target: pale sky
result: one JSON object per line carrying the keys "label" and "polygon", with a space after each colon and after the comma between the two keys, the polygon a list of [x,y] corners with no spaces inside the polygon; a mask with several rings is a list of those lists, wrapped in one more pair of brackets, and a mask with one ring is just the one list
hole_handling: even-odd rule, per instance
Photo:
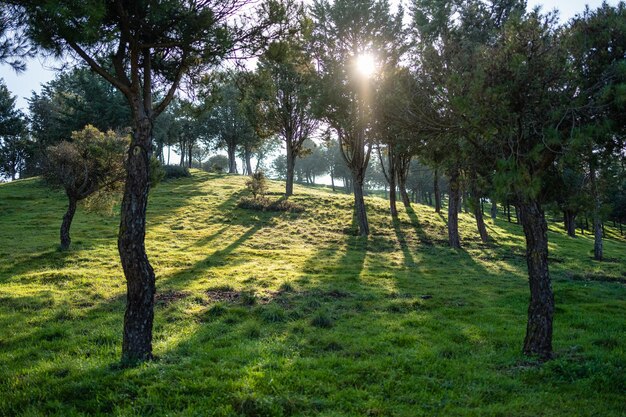
{"label": "pale sky", "polygon": [[[26,98],[30,97],[33,90],[39,92],[41,89],[41,85],[53,79],[55,75],[54,68],[56,64],[52,61],[47,61],[41,58],[35,58],[27,62],[27,69],[24,73],[16,74],[8,65],[4,64],[0,65],[0,78],[3,78],[9,90],[15,95],[17,95],[17,105],[25,111],[27,110],[27,103]],[[560,12],[561,21],[565,22],[578,13],[583,11],[587,3],[591,8],[595,8],[601,5],[602,0],[528,0],[528,6],[529,8],[539,5],[543,6],[544,11],[549,11],[557,8]],[[618,3],[618,0],[609,0],[608,3],[614,5]]]}

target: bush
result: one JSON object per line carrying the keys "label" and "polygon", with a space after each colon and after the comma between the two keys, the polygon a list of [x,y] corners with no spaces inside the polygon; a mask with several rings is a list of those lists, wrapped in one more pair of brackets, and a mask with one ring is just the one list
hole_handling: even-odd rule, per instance
{"label": "bush", "polygon": [[191,176],[189,169],[187,167],[176,165],[164,165],[163,168],[165,174],[164,177],[166,179],[173,179],[187,177]]}
{"label": "bush", "polygon": [[299,213],[304,211],[303,207],[293,202],[283,198],[273,201],[265,197],[260,197],[256,198],[250,197],[243,197],[237,202],[237,207],[247,209],[261,211],[282,211],[286,212]]}
{"label": "bush", "polygon": [[227,157],[223,155],[214,155],[209,158],[208,161],[203,164],[203,169],[206,171],[216,173],[224,173],[228,171],[229,161]]}
{"label": "bush", "polygon": [[262,171],[257,171],[246,181],[246,185],[248,189],[253,195],[255,199],[259,196],[263,196],[267,189],[267,183],[265,175]]}

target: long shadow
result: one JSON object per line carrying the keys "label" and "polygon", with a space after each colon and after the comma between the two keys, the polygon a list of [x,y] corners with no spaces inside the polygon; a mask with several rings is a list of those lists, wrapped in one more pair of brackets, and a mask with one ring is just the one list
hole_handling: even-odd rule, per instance
{"label": "long shadow", "polygon": [[[404,265],[407,267],[411,267],[415,266],[415,262],[408,245],[406,234],[404,232],[401,227],[401,222],[397,220],[393,220],[393,225],[397,240],[403,253],[404,259]],[[411,223],[415,225],[415,220]]]}
{"label": "long shadow", "polygon": [[433,242],[429,236],[425,233],[415,212],[412,207],[406,207],[406,211],[417,236],[421,244],[429,245],[429,246],[433,245]]}
{"label": "long shadow", "polygon": [[[200,261],[197,262],[192,266],[168,276],[163,277],[159,281],[159,286],[169,286],[182,287],[187,283],[197,278],[213,267],[224,265],[226,256],[227,257],[262,228],[262,224],[257,224],[251,227],[235,240],[222,249],[218,249]],[[217,236],[219,232],[214,235]]]}

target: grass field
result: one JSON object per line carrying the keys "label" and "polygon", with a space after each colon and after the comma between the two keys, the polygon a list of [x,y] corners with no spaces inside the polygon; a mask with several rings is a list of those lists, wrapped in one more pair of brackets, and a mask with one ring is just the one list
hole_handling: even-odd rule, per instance
{"label": "grass field", "polygon": [[[445,219],[426,206],[416,205],[393,224],[384,199],[367,199],[372,234],[368,240],[355,236],[350,197],[321,189],[296,186],[294,200],[306,209],[301,213],[256,212],[234,207],[244,192],[244,178],[195,172],[191,178],[163,182],[151,192],[146,248],[158,278],[154,336],[155,360],[130,369],[119,366],[126,287],[116,250],[117,217],[78,212],[72,227],[72,249],[58,251],[58,230],[66,203],[62,194],[33,179],[0,185],[0,416],[97,415],[150,416],[626,416],[626,243],[612,231],[605,243],[606,262],[593,262],[591,237],[567,238],[558,223],[550,226],[550,262],[556,301],[554,345],[557,358],[543,365],[521,355],[528,297],[523,236],[520,226],[503,221],[487,222],[494,244],[480,244],[470,215],[461,214],[462,251],[446,247]],[[278,198],[283,184],[271,183],[271,198]]]}

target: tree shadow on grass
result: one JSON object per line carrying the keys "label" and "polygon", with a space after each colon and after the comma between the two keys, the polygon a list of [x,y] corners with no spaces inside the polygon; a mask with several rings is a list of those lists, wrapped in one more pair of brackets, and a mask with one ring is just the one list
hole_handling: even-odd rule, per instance
{"label": "tree shadow on grass", "polygon": [[[428,245],[433,245],[433,241],[425,232],[421,225],[416,213],[412,207],[406,207],[406,212],[408,215],[412,225],[419,240],[421,244]],[[399,231],[399,225],[398,228]]]}

